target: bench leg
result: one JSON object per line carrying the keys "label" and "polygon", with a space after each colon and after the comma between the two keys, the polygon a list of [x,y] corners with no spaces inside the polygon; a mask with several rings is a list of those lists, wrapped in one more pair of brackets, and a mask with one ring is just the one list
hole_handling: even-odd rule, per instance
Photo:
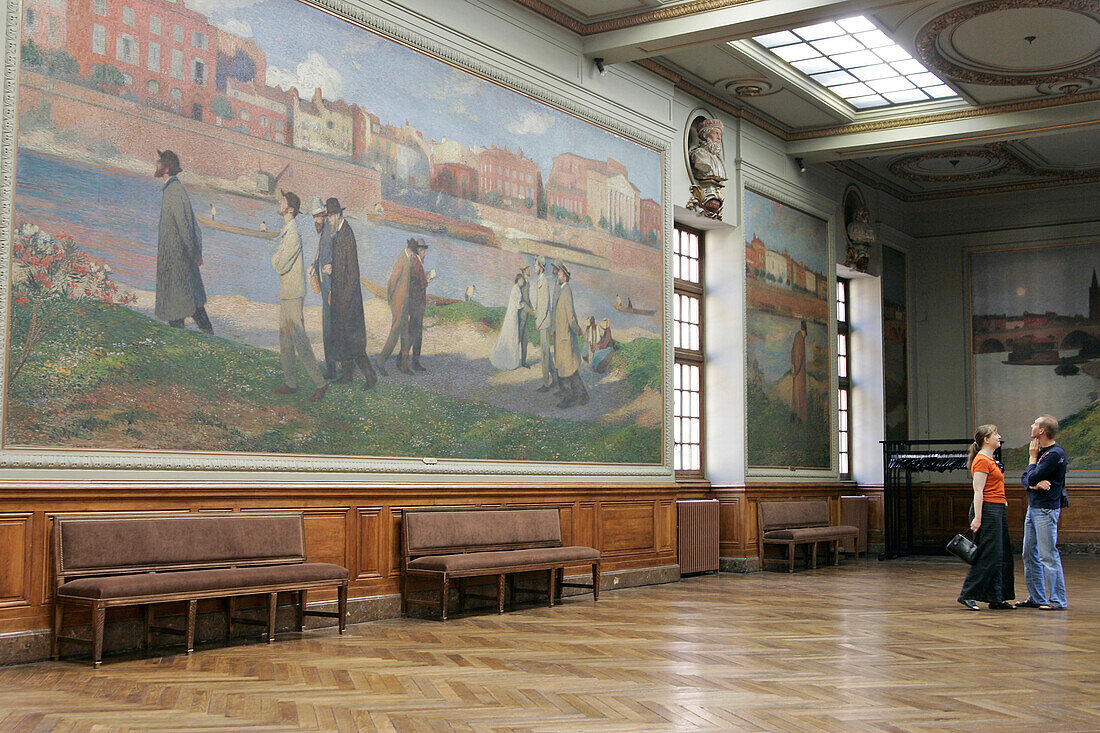
{"label": "bench leg", "polygon": [[555,605],[555,587],[556,569],[551,569],[547,571],[548,583],[548,594],[549,606],[552,607]]}
{"label": "bench leg", "polygon": [[98,667],[101,665],[102,659],[105,619],[105,607],[100,603],[95,603],[92,609],[93,662],[93,666]]}
{"label": "bench leg", "polygon": [[819,542],[815,541],[811,543],[810,553],[811,551],[812,565],[812,569],[817,569],[817,557],[818,543]]}
{"label": "bench leg", "polygon": [[187,608],[185,632],[185,641],[187,654],[191,654],[194,649],[194,643],[197,609],[197,600],[192,599],[187,602]]}
{"label": "bench leg", "polygon": [[788,572],[793,574],[794,570],[794,559],[795,547],[794,543],[792,543],[787,545],[787,554]]}
{"label": "bench leg", "polygon": [[834,546],[834,566],[839,566],[840,544],[840,540],[834,540],[833,544]]}
{"label": "bench leg", "polygon": [[447,609],[449,598],[449,579],[445,573],[442,577],[440,604],[441,620],[445,621],[447,617]]}
{"label": "bench leg", "polygon": [[497,592],[498,614],[504,614],[504,600],[506,579],[506,575],[502,573],[497,576]]}
{"label": "bench leg", "polygon": [[342,634],[346,631],[347,617],[347,597],[348,587],[346,583],[337,588],[338,600],[338,610],[339,616],[338,623],[339,633]]}
{"label": "bench leg", "polygon": [[63,620],[63,612],[64,608],[63,604],[55,597],[54,605],[53,624],[51,639],[51,657],[56,661],[59,657],[59,642],[58,638],[61,632]]}
{"label": "bench leg", "polygon": [[598,601],[599,594],[600,574],[599,563],[592,563],[592,581],[594,601]]}
{"label": "bench leg", "polygon": [[234,630],[233,614],[234,596],[229,596],[225,598],[224,609],[226,621],[226,643],[230,642],[232,638]]}
{"label": "bench leg", "polygon": [[152,645],[152,630],[154,611],[153,604],[146,604],[143,608],[143,649],[147,654]]}
{"label": "bench leg", "polygon": [[268,613],[267,618],[268,644],[273,643],[275,639],[275,627],[277,603],[277,593],[268,593]]}
{"label": "bench leg", "polygon": [[298,593],[298,598],[296,620],[296,624],[299,632],[304,632],[306,599],[306,591],[301,589]]}

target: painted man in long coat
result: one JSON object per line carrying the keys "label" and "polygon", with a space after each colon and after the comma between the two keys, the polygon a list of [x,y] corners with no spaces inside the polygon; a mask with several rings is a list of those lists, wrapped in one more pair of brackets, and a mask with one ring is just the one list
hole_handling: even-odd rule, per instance
{"label": "painted man in long coat", "polygon": [[792,418],[802,423],[808,422],[808,382],[806,368],[806,346],[807,324],[803,320],[793,339],[790,357],[791,362],[792,392],[791,400],[792,406]]}
{"label": "painted man in long coat", "polygon": [[558,407],[565,408],[580,404],[586,404],[589,398],[579,372],[580,356],[577,344],[577,336],[583,333],[575,312],[573,297],[570,284],[571,275],[566,265],[559,262],[555,264],[558,271],[559,288],[554,319],[554,338],[555,348],[554,361],[560,385],[565,394]]}
{"label": "painted man in long coat", "polygon": [[[409,238],[406,246],[397,257],[388,284],[387,294],[391,312],[391,328],[382,351],[378,358],[379,369],[384,374],[385,361],[391,356],[400,340],[401,348],[398,370],[407,374],[412,374],[409,361],[411,341],[410,322],[419,305],[419,328],[421,328],[426,298],[427,277],[418,253],[421,244],[426,250],[427,246],[421,239]],[[417,364],[420,359],[417,351]]]}
{"label": "painted man in long coat", "polygon": [[521,361],[520,366],[528,367],[527,358],[527,328],[530,313],[534,311],[530,296],[530,265],[524,265],[519,272],[523,279],[520,283],[521,305],[518,317],[518,322],[520,341]]}
{"label": "painted man in long coat", "polygon": [[335,350],[335,337],[333,332],[330,299],[332,274],[332,234],[327,222],[325,205],[320,197],[314,197],[310,204],[310,211],[314,221],[315,230],[319,234],[317,255],[309,270],[309,278],[316,292],[320,294],[322,302],[322,336],[325,358],[322,364],[323,375],[325,379],[331,380],[336,378],[337,361],[331,356]]}
{"label": "painted man in long coat", "polygon": [[535,268],[537,273],[535,307],[535,324],[539,334],[540,343],[541,385],[536,391],[543,392],[549,391],[557,381],[557,375],[553,361],[553,334],[556,298],[559,289],[556,283],[552,282],[546,271],[546,259],[540,255],[536,259]]}
{"label": "painted man in long coat", "polygon": [[168,177],[163,187],[162,204],[159,223],[155,307],[155,316],[177,328],[184,328],[184,319],[192,317],[201,331],[213,334],[213,329],[205,310],[206,294],[199,269],[202,264],[202,237],[186,190],[177,177],[182,170],[178,157],[172,150],[159,151],[155,177]]}
{"label": "painted man in long coat", "polygon": [[329,296],[331,305],[330,318],[334,340],[332,355],[326,353],[326,358],[341,363],[342,373],[337,383],[352,383],[355,366],[359,367],[364,377],[363,389],[372,389],[377,381],[377,376],[366,354],[366,338],[356,238],[350,226],[343,216],[344,209],[337,198],[331,197],[325,202],[327,222],[332,232],[332,277]]}

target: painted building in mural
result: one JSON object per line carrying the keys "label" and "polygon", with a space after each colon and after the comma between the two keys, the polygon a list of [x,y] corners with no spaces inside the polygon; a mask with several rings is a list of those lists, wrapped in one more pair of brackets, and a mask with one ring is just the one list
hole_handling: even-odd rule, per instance
{"label": "painted building in mural", "polygon": [[227,78],[224,97],[228,100],[232,115],[227,119],[218,118],[216,123],[252,136],[285,144],[289,140],[290,112],[289,95],[278,88],[262,86],[249,82],[239,82],[232,78]]}
{"label": "painted building in mural", "polygon": [[535,211],[537,192],[536,188],[539,171],[536,163],[523,155],[522,149],[515,152],[510,151],[506,145],[503,149],[494,145],[480,151],[478,166],[479,177],[478,182],[479,195],[482,200],[495,200],[505,204],[510,208],[530,213]]}
{"label": "painted building in mural", "polygon": [[642,238],[646,241],[652,243],[659,243],[662,230],[662,209],[658,202],[649,198],[641,199],[639,210],[639,227]]}
{"label": "painted building in mural", "polygon": [[352,114],[350,106],[342,100],[329,101],[324,99],[320,88],[315,88],[312,97],[308,100],[301,99],[298,90],[292,87],[290,91],[290,100],[294,124],[293,129],[294,147],[344,158],[351,159],[353,149],[352,126]]}
{"label": "painted building in mural", "polygon": [[63,48],[66,41],[67,15],[67,0],[26,0],[23,4],[23,43],[31,42],[42,48]]}

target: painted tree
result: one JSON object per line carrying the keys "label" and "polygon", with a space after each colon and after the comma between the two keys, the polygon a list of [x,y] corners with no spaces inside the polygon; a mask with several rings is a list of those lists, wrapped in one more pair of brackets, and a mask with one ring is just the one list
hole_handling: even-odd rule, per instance
{"label": "painted tree", "polygon": [[35,225],[25,225],[16,232],[13,243],[13,262],[16,270],[13,288],[14,308],[30,308],[28,330],[16,363],[9,371],[8,378],[9,385],[17,377],[37,344],[57,324],[59,311],[55,306],[65,302],[101,303],[110,306],[128,305],[136,300],[136,295],[121,291],[116,284],[110,281],[110,266],[95,261],[68,236],[55,237],[39,230]]}

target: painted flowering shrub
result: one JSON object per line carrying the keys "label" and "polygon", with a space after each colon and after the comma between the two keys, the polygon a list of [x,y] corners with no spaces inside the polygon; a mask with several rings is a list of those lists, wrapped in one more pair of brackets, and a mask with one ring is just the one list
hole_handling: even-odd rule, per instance
{"label": "painted flowering shrub", "polygon": [[30,308],[29,328],[14,366],[9,370],[8,379],[9,384],[18,376],[35,346],[57,321],[49,306],[60,301],[93,302],[111,306],[128,305],[136,300],[136,295],[122,290],[110,280],[111,268],[94,260],[76,245],[72,238],[64,235],[55,236],[42,231],[35,225],[25,224],[15,232],[12,254],[15,276],[13,287],[13,308]]}

